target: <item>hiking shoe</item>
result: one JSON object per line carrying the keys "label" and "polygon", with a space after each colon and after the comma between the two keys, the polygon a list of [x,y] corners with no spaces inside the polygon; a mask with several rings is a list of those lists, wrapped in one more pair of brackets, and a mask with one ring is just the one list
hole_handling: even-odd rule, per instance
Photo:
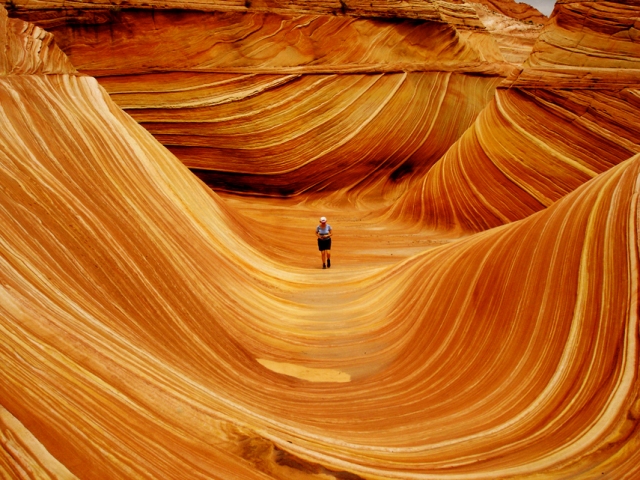
{"label": "hiking shoe", "polygon": [[331,263],[329,258],[327,261],[327,267],[329,268],[331,267]]}
{"label": "hiking shoe", "polygon": [[323,264],[322,268],[325,269],[327,268],[326,264],[323,263]]}

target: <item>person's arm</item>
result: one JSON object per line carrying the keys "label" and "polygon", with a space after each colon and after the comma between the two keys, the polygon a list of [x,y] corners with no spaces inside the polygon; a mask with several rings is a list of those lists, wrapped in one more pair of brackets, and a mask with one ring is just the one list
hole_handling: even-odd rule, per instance
{"label": "person's arm", "polygon": [[325,238],[331,238],[332,234],[332,230],[330,226],[328,229],[329,233],[328,234]]}

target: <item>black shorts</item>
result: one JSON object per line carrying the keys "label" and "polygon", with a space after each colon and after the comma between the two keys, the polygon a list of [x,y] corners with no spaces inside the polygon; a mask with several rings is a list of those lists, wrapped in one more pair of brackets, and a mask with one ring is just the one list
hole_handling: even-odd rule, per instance
{"label": "black shorts", "polygon": [[318,239],[318,245],[319,251],[331,250],[331,238],[326,238],[328,239]]}

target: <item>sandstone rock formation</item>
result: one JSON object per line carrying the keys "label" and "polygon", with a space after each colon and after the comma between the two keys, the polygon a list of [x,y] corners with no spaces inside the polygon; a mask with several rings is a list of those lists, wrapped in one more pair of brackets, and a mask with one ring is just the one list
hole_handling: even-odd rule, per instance
{"label": "sandstone rock formation", "polygon": [[[417,2],[344,3],[290,2],[254,3],[240,12],[231,4],[220,4],[216,12],[206,12],[184,3],[181,10],[128,9],[129,3],[116,10],[99,10],[100,3],[79,4],[85,11],[52,10],[56,2],[16,4],[19,14],[49,29],[80,71],[96,77],[119,104],[208,184],[219,190],[278,196],[323,191],[357,191],[358,198],[394,199],[421,178],[473,121],[489,101],[497,84],[512,70],[504,60],[496,39],[485,27],[471,4],[421,1]],[[175,5],[154,3],[158,7]]]}
{"label": "sandstone rock formation", "polygon": [[[626,64],[598,70],[566,62],[551,72],[567,81],[566,88],[535,87],[557,55],[556,21],[525,69],[512,77],[459,140],[403,198],[396,211],[373,212],[308,196],[303,200],[221,198],[200,181],[154,137],[115,104],[94,78],[76,72],[45,34],[0,10],[0,440],[0,473],[9,478],[223,478],[228,479],[631,478],[640,475],[640,382],[638,378],[638,292],[640,155],[636,149],[637,88],[611,86],[635,73]],[[317,208],[335,213],[338,263],[329,272],[310,268],[307,251]],[[228,72],[227,77],[209,72],[209,98],[230,96],[220,86],[255,87],[250,74]],[[471,160],[481,155],[478,144],[487,152],[487,167],[505,149],[501,172],[513,171],[513,186]],[[458,238],[424,228],[433,225],[486,231]],[[160,86],[162,75],[148,73],[145,91],[131,96],[132,103]],[[457,74],[416,72],[429,88]],[[427,194],[438,200],[442,217],[425,215]],[[592,48],[586,35],[569,56],[574,60]],[[189,99],[163,92],[166,104]],[[179,79],[184,93],[192,88],[187,74]],[[591,132],[590,146],[579,141],[583,131]],[[437,239],[429,248],[409,243]],[[407,218],[419,233],[407,233]],[[462,83],[475,77],[459,73]],[[272,73],[274,83],[286,74]]]}
{"label": "sandstone rock formation", "polygon": [[1,9],[0,36],[2,51],[0,59],[0,74],[5,75],[56,74],[65,73],[75,73],[76,71],[66,56],[56,45],[51,34],[33,25],[17,19],[8,20],[6,10]]}
{"label": "sandstone rock formation", "polygon": [[524,2],[519,2],[504,0],[480,0],[476,3],[479,3],[487,7],[487,8],[510,18],[535,24],[547,24],[548,18],[534,7]]}
{"label": "sandstone rock formation", "polygon": [[638,65],[640,46],[636,28],[640,13],[640,4],[632,2],[577,2],[557,5],[554,15],[540,36],[522,71],[514,73],[496,92],[495,98],[479,116],[475,123],[427,174],[422,184],[414,187],[396,207],[422,223],[438,227],[477,231],[523,218],[552,204],[585,182],[640,151],[640,119],[638,115],[640,84]]}
{"label": "sandstone rock formation", "polygon": [[[543,15],[541,19],[534,16],[535,20],[518,20],[508,15],[512,13],[507,10],[507,15],[497,12],[488,7],[491,4],[471,3],[480,20],[496,42],[504,59],[519,66],[527,60],[538,37],[547,19]],[[515,4],[518,5],[527,5],[525,4]]]}

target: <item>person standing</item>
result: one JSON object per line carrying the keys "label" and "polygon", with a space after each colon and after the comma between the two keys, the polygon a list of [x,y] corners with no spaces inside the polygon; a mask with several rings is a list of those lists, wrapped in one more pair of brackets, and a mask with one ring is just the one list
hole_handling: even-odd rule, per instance
{"label": "person standing", "polygon": [[331,241],[332,231],[331,226],[327,224],[327,220],[324,216],[320,218],[319,224],[316,228],[316,233],[319,251],[321,252],[323,269],[331,267]]}

